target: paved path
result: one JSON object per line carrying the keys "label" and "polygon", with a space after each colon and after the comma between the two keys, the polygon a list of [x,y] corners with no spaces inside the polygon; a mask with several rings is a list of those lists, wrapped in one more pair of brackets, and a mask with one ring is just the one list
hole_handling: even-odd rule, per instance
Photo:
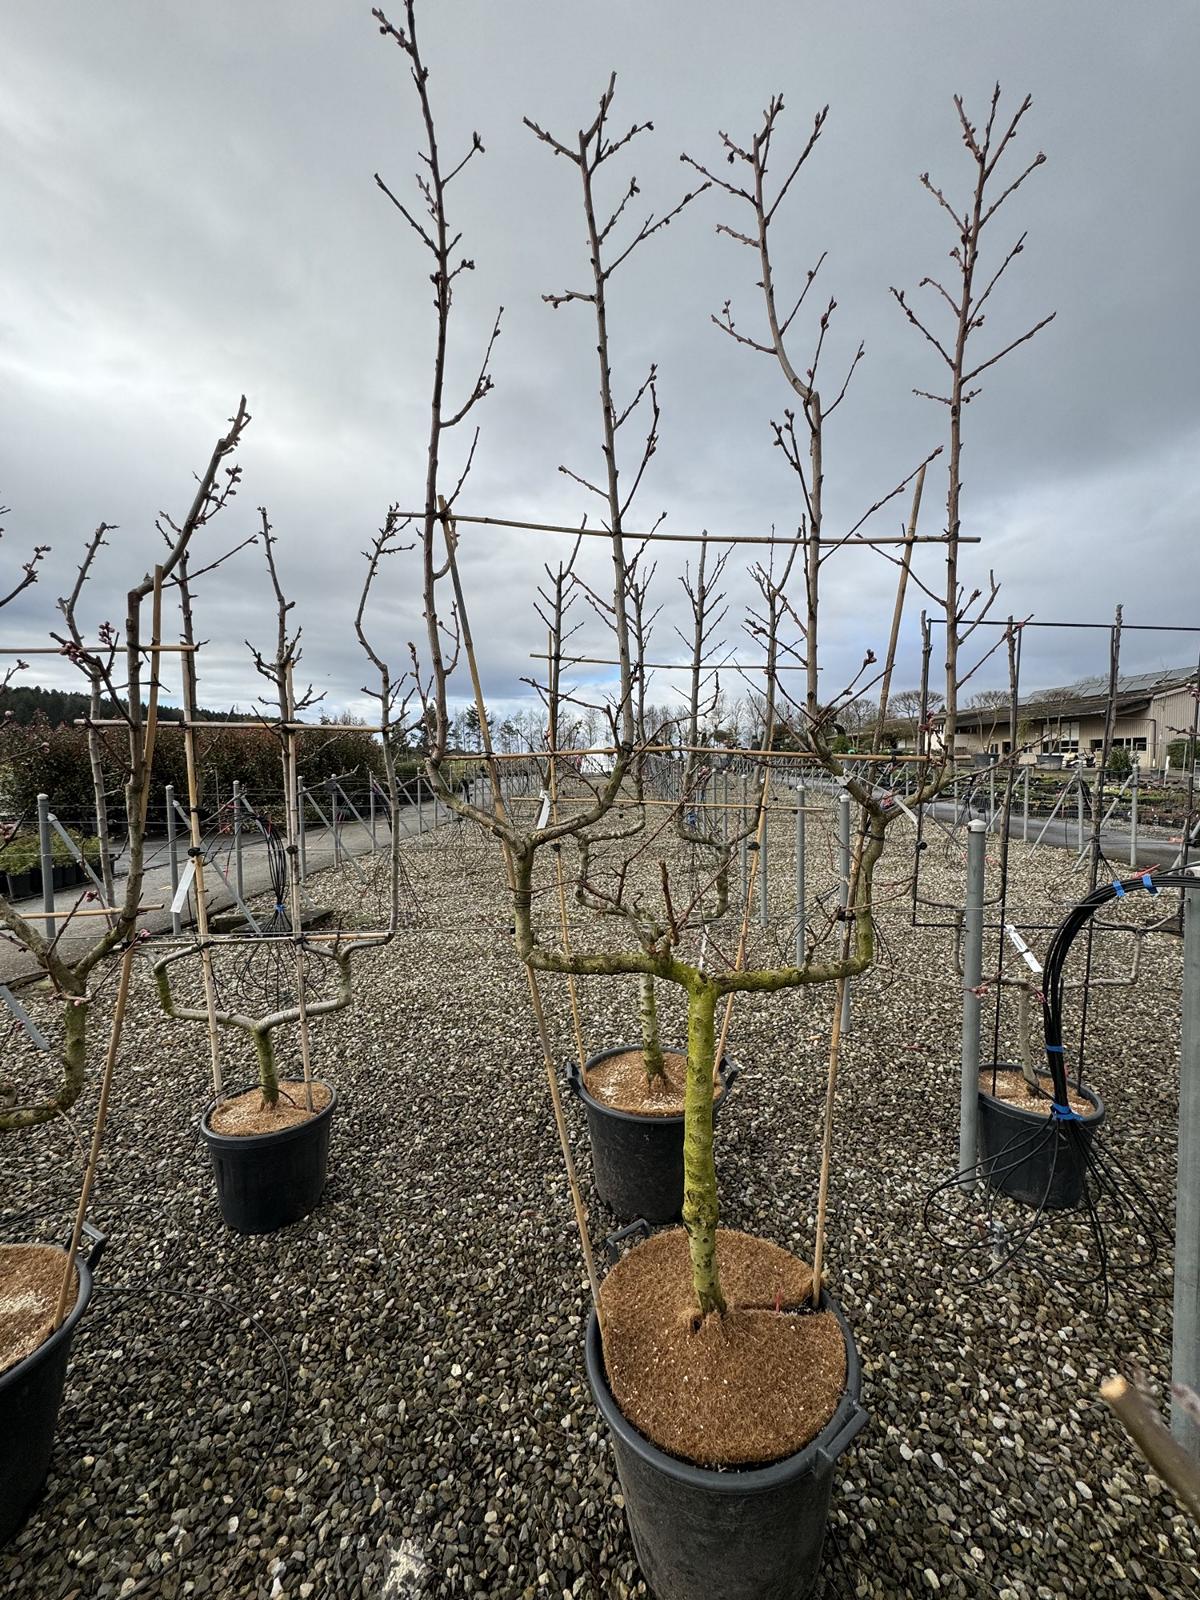
{"label": "paved path", "polygon": [[[156,908],[143,913],[140,924],[154,934],[171,930],[172,882],[166,842],[155,838],[147,843],[147,865],[143,880],[142,905]],[[248,903],[271,888],[267,850],[261,836],[243,838],[242,863],[242,898]],[[308,826],[305,837],[305,856],[308,876],[335,864],[332,831]],[[38,972],[37,964],[23,949],[6,940],[0,942],[0,982],[10,984]],[[235,896],[210,864],[205,865],[206,904],[210,915],[236,907]],[[339,827],[339,850],[354,859],[372,853],[372,842],[368,828],[352,821]],[[63,949],[71,954],[80,950],[98,934],[103,918],[77,918],[62,936]],[[55,895],[55,912],[69,912],[86,892],[82,885]],[[236,881],[231,837],[227,848],[215,852],[215,862],[233,885]],[[416,807],[401,807],[398,821],[404,835],[415,836],[419,830]],[[41,897],[21,902],[18,907],[42,932]],[[382,813],[377,819],[376,836],[379,850],[387,849],[388,829]],[[178,864],[181,873],[188,861],[186,837],[178,840]],[[427,802],[422,809],[425,833],[433,826],[432,806]],[[180,919],[185,927],[193,921],[191,901]],[[115,882],[118,904],[124,892],[124,875]],[[446,810],[439,807],[438,821],[445,822]]]}

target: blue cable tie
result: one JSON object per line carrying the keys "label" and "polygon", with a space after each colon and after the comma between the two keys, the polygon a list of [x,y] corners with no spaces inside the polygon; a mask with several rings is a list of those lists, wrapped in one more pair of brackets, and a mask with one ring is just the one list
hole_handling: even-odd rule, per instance
{"label": "blue cable tie", "polygon": [[1158,891],[1149,873],[1142,874],[1142,884],[1151,895],[1156,895]]}
{"label": "blue cable tie", "polygon": [[1123,898],[1126,894],[1125,885],[1119,880],[1114,880],[1113,887],[1115,898]]}
{"label": "blue cable tie", "polygon": [[1053,1044],[1047,1043],[1045,1047],[1047,1052],[1060,1053],[1064,1053],[1064,1046],[1061,1044]]}
{"label": "blue cable tie", "polygon": [[286,908],[283,904],[277,902],[275,907],[276,913],[281,913],[285,912]]}
{"label": "blue cable tie", "polygon": [[1060,1104],[1056,1101],[1052,1101],[1052,1117],[1063,1122],[1079,1122],[1084,1119],[1067,1105]]}

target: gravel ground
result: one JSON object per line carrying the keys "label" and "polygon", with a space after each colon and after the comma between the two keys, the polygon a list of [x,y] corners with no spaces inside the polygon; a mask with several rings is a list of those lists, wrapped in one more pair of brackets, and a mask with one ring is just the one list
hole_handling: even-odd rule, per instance
{"label": "gravel ground", "polygon": [[[642,1596],[607,1445],[587,1393],[581,1346],[587,1294],[523,976],[512,953],[493,849],[445,829],[407,847],[406,861],[428,923],[360,964],[356,1007],[319,1025],[315,1067],[336,1082],[340,1099],[325,1201],[308,1221],[273,1238],[238,1238],[224,1231],[195,1121],[208,1096],[204,1029],[165,1022],[143,974],[137,986],[92,1215],[111,1237],[94,1302],[79,1331],[47,1495],[21,1535],[0,1553],[0,1591],[10,1600],[91,1600],[136,1594],[313,1600]],[[926,1191],[954,1172],[960,1011],[951,932],[910,926],[903,881],[912,867],[911,835],[899,831],[880,872],[888,893],[879,969],[856,983],[839,1096],[829,1230],[829,1278],[856,1332],[871,1423],[841,1462],[822,1589],[823,1596],[1180,1597],[1197,1591],[1197,1538],[1096,1397],[1103,1376],[1134,1366],[1161,1389],[1170,1357],[1171,1251],[1146,1266],[1136,1224],[1115,1222],[1109,1242],[1121,1270],[1107,1316],[1096,1296],[1053,1281],[1073,1249],[1070,1229],[1042,1230],[1032,1252],[991,1283],[972,1283],[982,1258],[934,1241],[920,1225]],[[725,1220],[811,1256],[830,991],[738,1002],[729,1046],[746,1070],[719,1125],[718,1154]],[[1180,942],[1158,934],[1146,942],[1138,985],[1095,989],[1088,1020],[1088,1075],[1110,1107],[1111,1144],[1165,1210],[1172,1206]],[[7,1138],[3,1148],[2,1238],[30,1237],[30,1210],[53,1232],[69,1217],[94,1103],[94,1084],[66,1123]],[[1055,919],[1085,884],[1065,875],[1066,855],[1016,847],[1009,911],[1022,926]],[[633,1038],[636,998],[629,980],[591,980],[577,989],[589,1051]],[[962,898],[962,848],[939,829],[921,861],[921,893],[935,902]],[[757,948],[789,944],[790,828],[770,851],[775,932],[754,935]],[[812,819],[810,911],[833,880],[830,839]],[[614,1226],[591,1192],[582,1116],[567,1107],[596,1239]],[[1133,941],[1117,932],[1097,937],[1095,977],[1125,972]],[[564,1055],[573,1040],[565,981],[546,980],[547,1005]],[[325,883],[319,896],[354,907],[358,882]],[[677,996],[661,994],[667,1033],[683,1033]],[[1001,1057],[1015,1060],[1006,1009]]]}

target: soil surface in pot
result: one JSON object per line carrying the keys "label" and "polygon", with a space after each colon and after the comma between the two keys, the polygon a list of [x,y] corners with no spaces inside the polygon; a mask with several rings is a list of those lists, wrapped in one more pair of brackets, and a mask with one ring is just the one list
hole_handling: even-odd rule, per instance
{"label": "soil surface in pot", "polygon": [[306,1121],[324,1109],[330,1103],[331,1091],[326,1083],[314,1080],[312,1084],[313,1111],[307,1110],[304,1084],[302,1080],[280,1080],[278,1103],[273,1107],[265,1106],[260,1088],[252,1089],[222,1101],[209,1117],[209,1126],[214,1132],[224,1135],[257,1135],[279,1131]]}
{"label": "soil surface in pot", "polygon": [[[613,1109],[644,1116],[679,1116],[684,1112],[687,1066],[686,1054],[664,1051],[664,1073],[648,1081],[641,1050],[630,1050],[607,1056],[584,1073],[585,1086],[594,1099]],[[714,1103],[724,1092],[723,1084],[714,1079]]]}
{"label": "soil surface in pot", "polygon": [[[54,1246],[27,1244],[0,1247],[0,1374],[24,1359],[50,1336],[67,1253]],[[78,1278],[73,1269],[67,1309],[73,1306],[78,1290]]]}
{"label": "soil surface in pot", "polygon": [[605,1321],[604,1355],[609,1384],[622,1413],[651,1441],[669,1453],[705,1467],[763,1465],[799,1451],[818,1434],[836,1411],[846,1379],[846,1348],[840,1326],[832,1313],[809,1311],[812,1269],[787,1251],[767,1241],[734,1230],[717,1231],[717,1260],[728,1313],[698,1320],[686,1231],[679,1228],[656,1234],[628,1252],[606,1276],[600,1294]]}
{"label": "soil surface in pot", "polygon": [[[1041,1093],[1032,1093],[1022,1071],[1015,1069],[1001,1069],[996,1072],[994,1088],[990,1068],[980,1073],[980,1090],[1005,1104],[1035,1113],[1049,1116],[1052,1102],[1052,1084],[1049,1079],[1041,1080]],[[1094,1104],[1068,1086],[1070,1109],[1082,1116],[1092,1115],[1096,1109]]]}

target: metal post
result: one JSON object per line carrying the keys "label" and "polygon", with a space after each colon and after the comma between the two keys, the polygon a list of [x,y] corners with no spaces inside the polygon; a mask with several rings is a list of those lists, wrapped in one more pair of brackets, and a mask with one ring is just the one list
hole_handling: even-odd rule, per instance
{"label": "metal post", "polygon": [[1022,843],[1028,843],[1029,807],[1030,778],[1032,774],[1027,766],[1024,773],[1023,789],[1022,834]]}
{"label": "metal post", "polygon": [[336,781],[332,778],[327,778],[325,782],[330,813],[333,842],[333,859],[335,867],[341,864],[341,855],[336,792]]}
{"label": "metal post", "polygon": [[748,889],[748,840],[746,834],[747,819],[746,814],[746,802],[747,782],[744,772],[741,776],[741,802],[739,816],[739,830],[741,834],[740,857],[741,870],[742,898],[744,903]]}
{"label": "metal post", "polygon": [[55,939],[56,921],[53,915],[55,900],[53,876],[53,860],[49,814],[49,796],[44,793],[38,793],[37,800],[40,859],[41,863],[43,907],[45,911],[44,928],[46,939],[51,940]]}
{"label": "metal post", "polygon": [[1077,769],[1077,835],[1078,853],[1082,856],[1086,850],[1085,833],[1085,780],[1082,767]]}
{"label": "metal post", "polygon": [[416,777],[416,801],[418,826],[417,831],[419,836],[424,830],[424,810],[422,788],[422,778],[419,772]]}
{"label": "metal post", "polygon": [[[849,908],[851,796],[844,789],[839,796],[838,817],[839,839],[839,883],[838,900],[844,913]],[[850,983],[848,979],[842,986],[841,1033],[846,1036],[850,1029]]]}
{"label": "metal post", "polygon": [[979,991],[982,984],[984,929],[983,911],[986,828],[982,821],[974,819],[968,824],[967,853],[967,879],[964,912],[963,967],[963,1011],[961,1045],[961,1081],[958,1167],[961,1187],[974,1190],[979,1157],[978,1140],[982,1000]]}
{"label": "metal post", "polygon": [[[165,785],[166,825],[170,879],[173,901],[179,885],[179,865],[176,829],[176,805],[173,785]],[[181,912],[172,910],[172,933],[176,936],[180,934],[182,926]]]}
{"label": "metal post", "polygon": [[369,828],[371,840],[372,852],[374,853],[377,847],[376,832],[376,805],[375,782],[373,774],[368,773],[369,795]]}
{"label": "metal post", "polygon": [[802,966],[805,958],[806,942],[805,869],[805,818],[806,788],[801,783],[796,790],[797,805],[795,831],[795,883],[797,928],[796,933],[796,966]]}
{"label": "metal post", "polygon": [[[1184,935],[1175,1251],[1172,1369],[1172,1383],[1200,1392],[1200,869],[1190,869],[1197,886],[1184,891],[1183,923]],[[1171,1433],[1193,1458],[1200,1462],[1200,1425],[1188,1415],[1177,1395],[1171,1403]]]}
{"label": "metal post", "polygon": [[993,828],[995,823],[996,809],[995,776],[995,762],[989,769],[989,804],[988,827],[990,832]]}
{"label": "metal post", "polygon": [[760,845],[757,861],[759,877],[759,923],[763,928],[769,925],[769,900],[767,879],[769,815],[768,801],[770,788],[768,768],[764,784],[763,799],[763,812],[761,820]]}
{"label": "metal post", "polygon": [[241,823],[242,811],[241,784],[239,780],[233,780],[233,813],[235,874],[235,884],[238,900],[244,900],[244,884],[242,827]]}
{"label": "metal post", "polygon": [[1136,868],[1138,864],[1138,831],[1139,809],[1139,766],[1135,761],[1131,770],[1131,797],[1129,862],[1131,867]]}
{"label": "metal post", "polygon": [[307,876],[305,807],[306,791],[303,783],[297,779],[297,829],[299,852],[299,859],[301,882],[305,881]]}

